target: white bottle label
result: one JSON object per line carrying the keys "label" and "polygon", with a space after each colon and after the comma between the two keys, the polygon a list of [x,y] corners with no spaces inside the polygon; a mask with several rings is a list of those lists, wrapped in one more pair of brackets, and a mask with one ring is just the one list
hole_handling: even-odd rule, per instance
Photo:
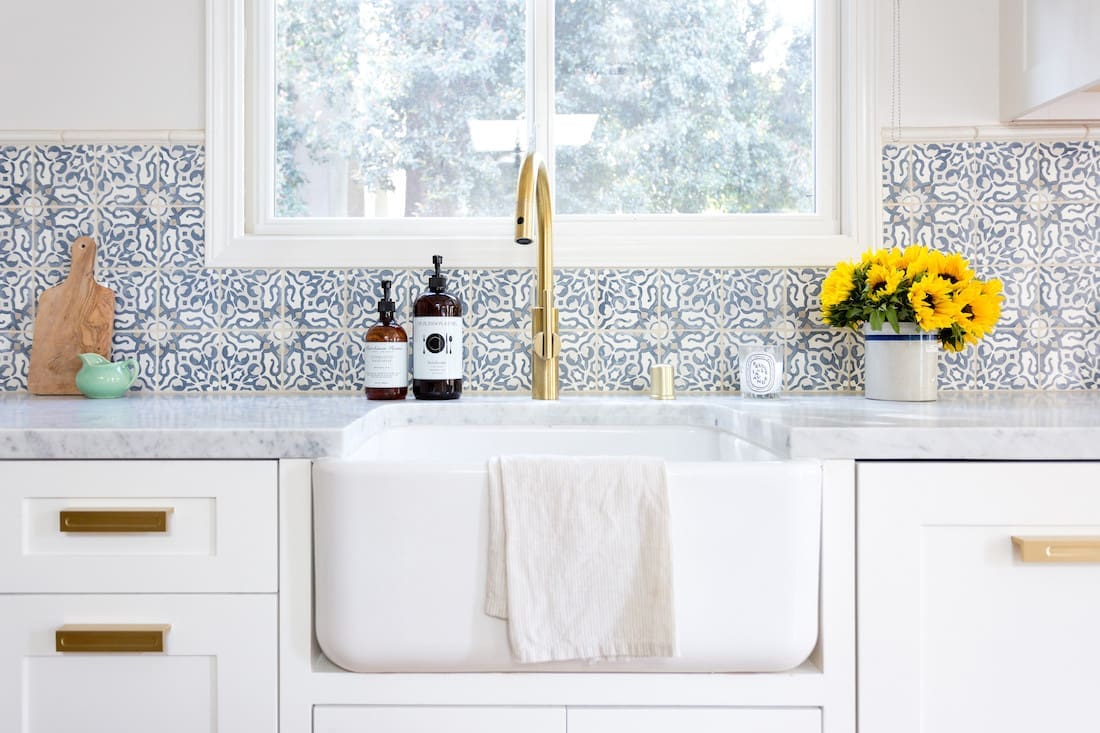
{"label": "white bottle label", "polygon": [[408,387],[408,346],[406,342],[366,342],[366,367],[365,388],[385,388]]}
{"label": "white bottle label", "polygon": [[413,322],[413,375],[415,379],[429,380],[446,379],[458,379],[462,377],[463,348],[463,336],[462,319],[458,317],[414,317]]}

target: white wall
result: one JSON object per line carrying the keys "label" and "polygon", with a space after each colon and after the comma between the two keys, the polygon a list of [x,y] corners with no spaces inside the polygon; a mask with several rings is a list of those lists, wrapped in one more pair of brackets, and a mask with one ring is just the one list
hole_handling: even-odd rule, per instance
{"label": "white wall", "polygon": [[204,0],[0,0],[0,130],[202,129],[205,125],[204,102]]}
{"label": "white wall", "polygon": [[[901,0],[902,101],[901,122],[903,126],[952,126],[994,124],[999,123],[999,51],[998,0]],[[891,122],[891,58],[894,0],[879,0],[879,118],[884,127]]]}

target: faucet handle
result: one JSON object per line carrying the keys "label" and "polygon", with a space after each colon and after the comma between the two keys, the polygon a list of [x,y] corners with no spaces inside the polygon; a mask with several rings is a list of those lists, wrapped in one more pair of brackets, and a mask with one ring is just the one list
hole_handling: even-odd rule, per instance
{"label": "faucet handle", "polygon": [[534,334],[534,353],[541,359],[554,359],[559,356],[561,348],[560,336],[554,332],[540,331]]}

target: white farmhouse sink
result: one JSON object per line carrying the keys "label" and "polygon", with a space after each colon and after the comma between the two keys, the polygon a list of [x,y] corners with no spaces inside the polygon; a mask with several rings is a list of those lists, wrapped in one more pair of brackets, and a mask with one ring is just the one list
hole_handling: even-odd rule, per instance
{"label": "white farmhouse sink", "polygon": [[[382,431],[351,458],[319,461],[314,466],[315,631],[321,648],[334,663],[356,672],[539,671],[767,672],[791,669],[806,660],[817,639],[821,469],[817,461],[779,461],[771,454],[718,429],[688,425],[632,426],[555,425],[461,426],[405,426]],[[506,622],[484,615],[488,523],[486,458],[509,453],[574,455],[652,455],[667,460],[676,622],[681,656],[676,658],[518,665],[511,660]]]}

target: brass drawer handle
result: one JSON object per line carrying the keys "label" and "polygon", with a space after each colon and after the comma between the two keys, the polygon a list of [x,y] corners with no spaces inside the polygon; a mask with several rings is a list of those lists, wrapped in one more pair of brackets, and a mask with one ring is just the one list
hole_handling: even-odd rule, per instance
{"label": "brass drawer handle", "polygon": [[1100,562],[1100,537],[1083,537],[1061,536],[1031,537],[1012,536],[1012,543],[1019,548],[1021,560],[1026,563],[1080,562]]}
{"label": "brass drawer handle", "polygon": [[168,515],[173,511],[170,507],[159,509],[73,509],[61,510],[59,514],[59,528],[60,532],[107,533],[166,532]]}
{"label": "brass drawer handle", "polygon": [[164,652],[164,636],[171,627],[167,624],[133,625],[70,625],[66,624],[55,631],[55,647],[58,652],[105,653],[130,652]]}

